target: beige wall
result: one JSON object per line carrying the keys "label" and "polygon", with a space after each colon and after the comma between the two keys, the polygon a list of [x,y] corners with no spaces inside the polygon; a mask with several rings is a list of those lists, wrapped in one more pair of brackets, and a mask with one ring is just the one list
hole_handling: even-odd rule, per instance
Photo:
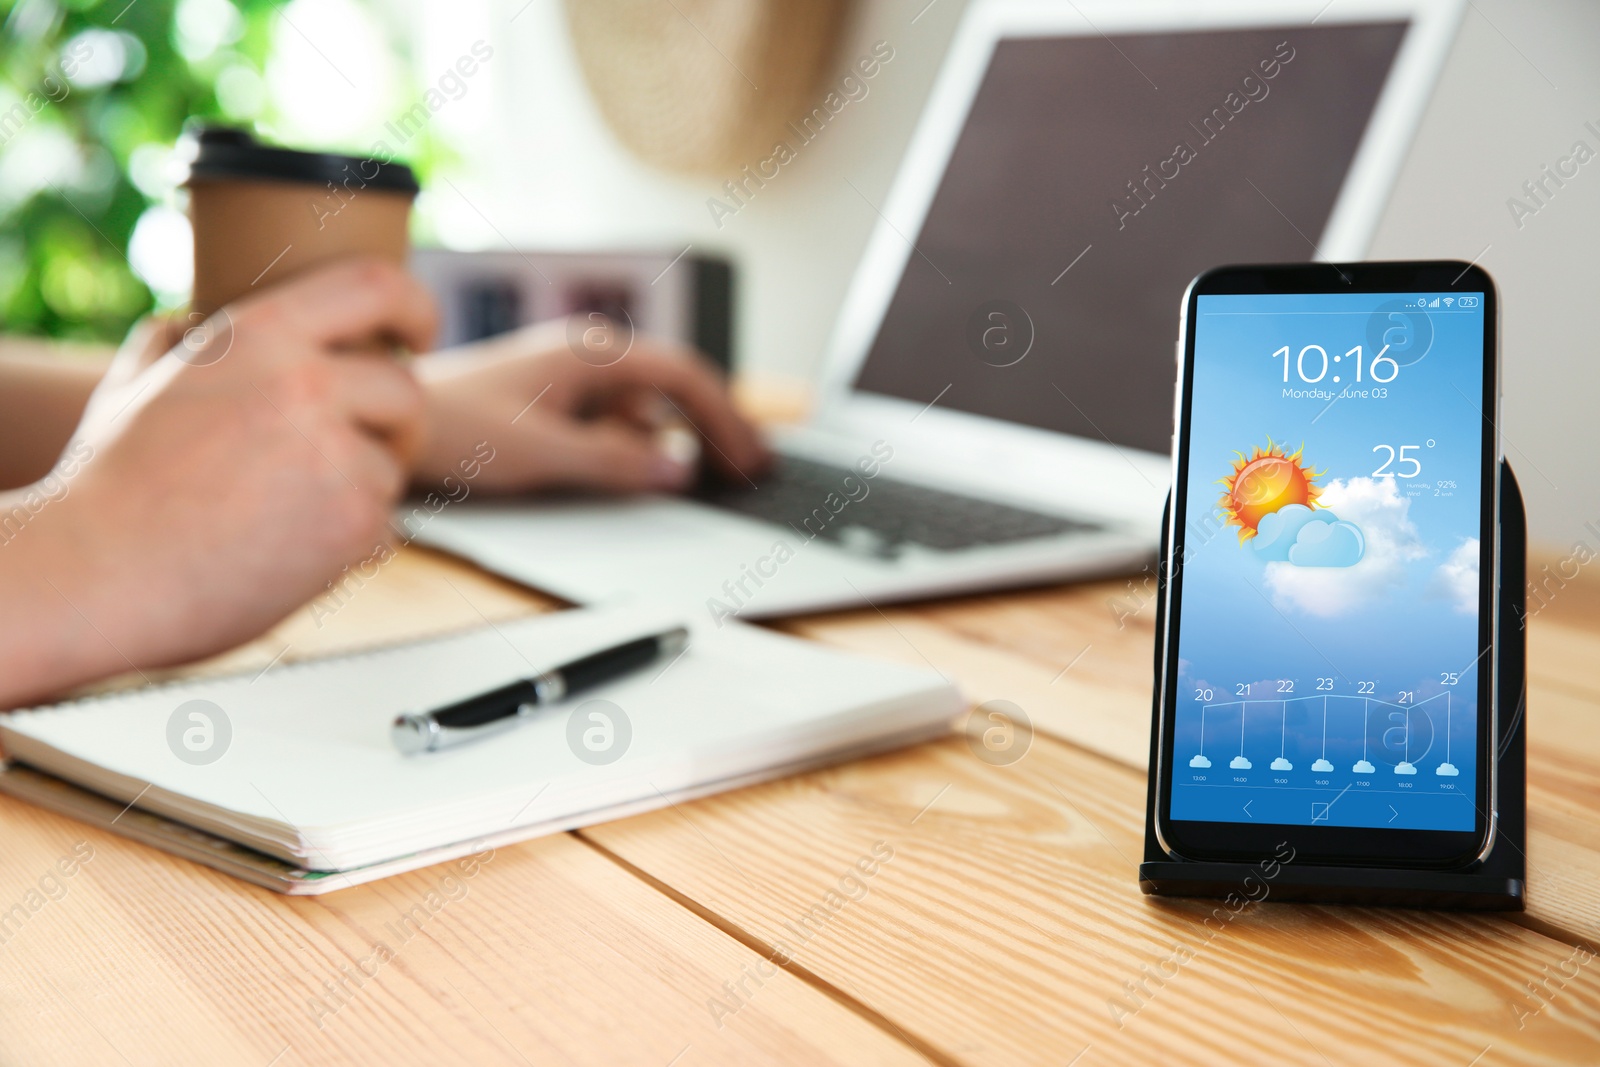
{"label": "beige wall", "polygon": [[[740,212],[716,227],[705,204],[722,179],[690,180],[659,175],[634,162],[608,134],[581,88],[556,0],[536,0],[509,26],[496,22],[497,118],[475,152],[475,177],[459,184],[475,208],[459,208],[469,233],[478,210],[511,239],[537,245],[602,243],[719,249],[736,256],[743,269],[739,345],[743,367],[767,375],[807,378],[816,371],[832,320],[960,13],[961,0],[885,0],[861,4],[839,58],[851,63],[882,39],[896,51],[865,99],[853,104]],[[1600,151],[1600,138],[1582,128],[1587,119],[1600,126],[1600,5],[1589,0],[1474,0],[1372,249],[1374,257],[1476,257],[1499,281],[1503,298],[1506,378],[1505,438],[1530,500],[1535,540],[1568,550],[1580,536],[1600,553],[1600,536],[1582,529],[1591,520],[1600,531],[1600,416],[1593,409],[1600,382],[1593,318],[1599,312],[1600,160],[1589,164],[1518,230],[1504,202],[1581,137]],[[491,247],[501,238],[484,226],[478,239]]]}

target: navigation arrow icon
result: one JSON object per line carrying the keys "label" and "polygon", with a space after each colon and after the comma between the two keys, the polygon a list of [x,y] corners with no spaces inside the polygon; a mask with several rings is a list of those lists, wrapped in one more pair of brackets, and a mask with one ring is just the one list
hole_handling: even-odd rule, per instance
{"label": "navigation arrow icon", "polygon": [[1391,803],[1389,806],[1392,813],[1391,819],[1387,821],[1392,823],[1394,819],[1398,817],[1398,812]]}
{"label": "navigation arrow icon", "polygon": [[1252,816],[1249,810],[1250,806],[1253,802],[1253,800],[1248,802],[1244,805],[1244,812],[1248,817],[1253,819],[1253,814]]}

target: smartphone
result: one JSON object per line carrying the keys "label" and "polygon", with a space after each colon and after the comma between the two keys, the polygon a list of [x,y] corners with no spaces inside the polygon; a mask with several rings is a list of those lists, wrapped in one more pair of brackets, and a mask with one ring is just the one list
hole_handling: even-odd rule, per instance
{"label": "smartphone", "polygon": [[1159,633],[1157,835],[1170,855],[1193,860],[1253,860],[1292,845],[1296,863],[1447,867],[1468,865],[1488,852],[1495,830],[1497,527],[1500,464],[1497,300],[1491,278],[1476,266],[1456,261],[1225,267],[1198,276],[1186,292],[1181,331],[1163,632]]}

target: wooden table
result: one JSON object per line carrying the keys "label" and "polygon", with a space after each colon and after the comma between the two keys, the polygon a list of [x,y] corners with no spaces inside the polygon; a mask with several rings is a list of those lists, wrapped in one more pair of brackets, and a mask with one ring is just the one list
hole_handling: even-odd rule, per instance
{"label": "wooden table", "polygon": [[[276,1064],[816,1063],[1063,1064],[1193,1063],[1424,1064],[1600,1063],[1600,728],[1600,593],[1586,579],[1567,586],[1531,624],[1529,911],[1508,917],[1255,903],[1224,924],[1202,925],[1215,903],[1150,899],[1138,893],[1153,617],[1149,576],[1134,579],[799,619],[782,628],[823,642],[942,670],[975,700],[1006,699],[1023,708],[1037,730],[1026,756],[1006,767],[980,762],[962,737],[493,852],[470,876],[439,867],[318,898],[287,899],[9,799],[0,799],[0,914],[21,902],[27,916],[0,928],[0,1064]],[[554,609],[554,603],[437,554],[408,548],[332,617],[302,612],[266,637],[198,670],[239,670]],[[397,917],[421,903],[428,920],[395,936]],[[80,857],[70,878],[49,875],[75,848]]]}

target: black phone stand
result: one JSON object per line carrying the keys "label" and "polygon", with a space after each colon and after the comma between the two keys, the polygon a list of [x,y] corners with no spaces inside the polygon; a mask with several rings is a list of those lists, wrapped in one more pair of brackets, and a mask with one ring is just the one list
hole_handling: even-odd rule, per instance
{"label": "black phone stand", "polygon": [[[1159,764],[1159,726],[1153,717],[1144,861],[1138,870],[1142,892],[1153,895],[1222,898],[1233,896],[1284,901],[1454,909],[1521,911],[1524,906],[1526,829],[1525,808],[1525,770],[1526,638],[1524,619],[1526,556],[1526,521],[1522,495],[1508,464],[1502,464],[1499,541],[1500,558],[1498,808],[1497,832],[1488,856],[1467,868],[1448,870],[1345,866],[1305,866],[1291,862],[1279,864],[1275,875],[1268,879],[1255,864],[1179,860],[1162,850],[1155,832],[1156,782]],[[1156,688],[1153,716],[1160,716],[1160,651],[1158,635]],[[1158,590],[1157,634],[1164,632],[1164,590]],[[1169,545],[1163,541],[1158,580],[1164,588]],[[1251,886],[1268,885],[1265,898],[1251,892]]]}

